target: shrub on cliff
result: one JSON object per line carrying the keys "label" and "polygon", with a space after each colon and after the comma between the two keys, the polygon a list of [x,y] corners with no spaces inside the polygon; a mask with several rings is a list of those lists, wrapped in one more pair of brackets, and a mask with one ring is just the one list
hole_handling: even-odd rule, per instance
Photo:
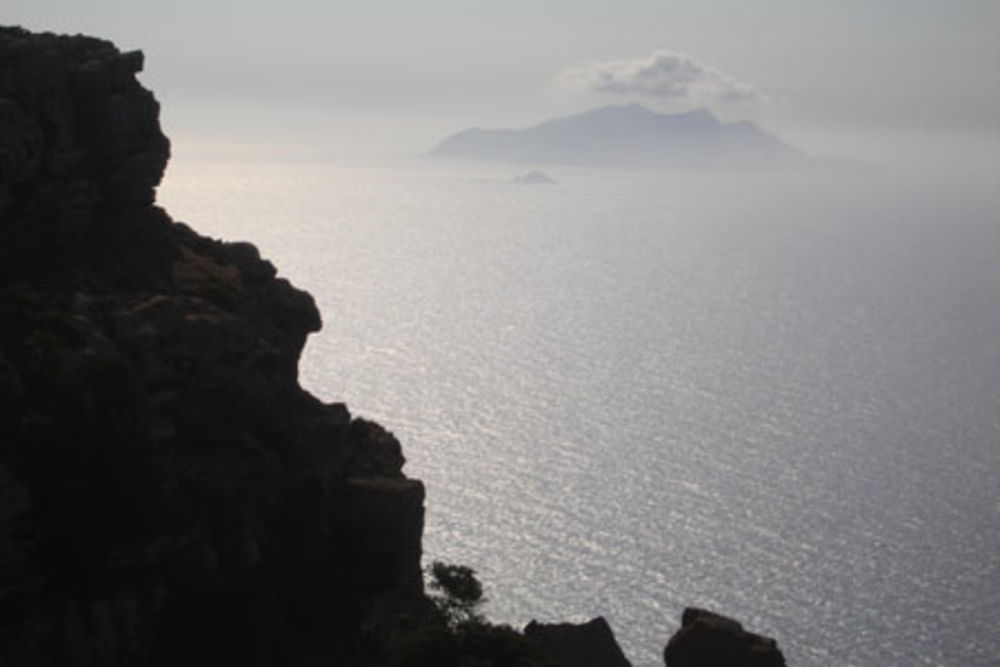
{"label": "shrub on cliff", "polygon": [[431,599],[449,626],[454,628],[466,623],[484,622],[479,610],[484,601],[482,585],[476,577],[474,570],[466,566],[447,564],[440,561],[434,561],[429,569],[431,580],[429,586],[433,592]]}
{"label": "shrub on cliff", "polygon": [[481,584],[470,567],[435,561],[427,571],[430,577],[429,588],[433,591],[430,597],[436,613],[424,623],[410,629],[395,639],[388,664],[392,667],[555,667],[553,663],[520,633],[506,625],[498,625],[488,622],[479,611],[485,601]]}

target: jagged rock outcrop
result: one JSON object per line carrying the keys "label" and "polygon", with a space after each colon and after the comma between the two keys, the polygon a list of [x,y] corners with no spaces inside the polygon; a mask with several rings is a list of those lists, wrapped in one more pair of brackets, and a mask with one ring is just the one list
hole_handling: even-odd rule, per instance
{"label": "jagged rock outcrop", "polygon": [[682,627],[671,637],[664,651],[666,667],[785,667],[785,660],[774,639],[748,632],[737,621],[703,609],[686,608],[682,616]]}
{"label": "jagged rock outcrop", "polygon": [[169,143],[159,128],[157,101],[134,77],[143,65],[141,52],[121,53],[110,42],[0,28],[0,665],[365,664],[364,630],[374,608],[382,621],[423,600],[420,561],[424,487],[403,475],[400,444],[379,425],[352,417],[344,405],[322,403],[298,386],[296,363],[307,336],[322,325],[312,297],[288,284],[251,244],[222,242],[200,236],[154,205],[154,192],[169,157]]}
{"label": "jagged rock outcrop", "polygon": [[525,637],[554,659],[558,667],[632,667],[615,639],[610,626],[603,617],[597,617],[586,623],[580,624],[565,623],[557,624],[542,624],[532,620],[524,629]]}

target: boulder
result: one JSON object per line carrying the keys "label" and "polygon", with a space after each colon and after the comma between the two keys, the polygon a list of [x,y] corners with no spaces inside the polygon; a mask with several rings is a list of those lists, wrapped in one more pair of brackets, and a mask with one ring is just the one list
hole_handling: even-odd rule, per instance
{"label": "boulder", "polygon": [[552,658],[559,667],[631,667],[615,638],[608,622],[602,617],[597,617],[586,623],[580,624],[565,623],[555,624],[543,624],[532,620],[524,629],[525,636],[541,650]]}
{"label": "boulder", "polygon": [[665,649],[664,657],[667,667],[785,667],[785,660],[774,639],[745,631],[742,625],[733,619],[703,609],[686,608],[682,616],[682,626],[670,639]]}

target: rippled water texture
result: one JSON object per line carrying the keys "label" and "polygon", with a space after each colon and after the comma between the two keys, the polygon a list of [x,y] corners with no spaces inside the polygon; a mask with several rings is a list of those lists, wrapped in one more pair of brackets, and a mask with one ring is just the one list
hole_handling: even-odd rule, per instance
{"label": "rippled water texture", "polygon": [[512,623],[607,616],[633,663],[655,665],[684,605],[713,607],[778,640],[791,665],[997,665],[1000,645],[1000,211],[997,196],[939,192],[931,183],[909,184],[884,177],[768,179],[764,177],[552,171],[559,185],[527,187],[508,182],[514,171],[428,168],[348,169],[317,163],[194,160],[172,165],[160,199],[175,216],[214,236],[254,240],[290,279],[314,294],[325,317],[324,331],[310,340],[300,368],[306,387],[387,425],[404,443],[408,472],[429,485],[425,555],[471,565],[486,582],[490,617]]}

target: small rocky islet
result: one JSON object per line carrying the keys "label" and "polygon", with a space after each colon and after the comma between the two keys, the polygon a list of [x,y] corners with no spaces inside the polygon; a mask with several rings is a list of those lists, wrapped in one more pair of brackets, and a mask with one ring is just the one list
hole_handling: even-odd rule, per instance
{"label": "small rocky islet", "polygon": [[[110,41],[0,27],[0,662],[4,667],[162,665],[526,665],[615,667],[628,664],[603,618],[581,625],[532,623],[521,632],[477,617],[455,620],[425,587],[421,543],[424,514],[424,485],[404,475],[401,443],[380,425],[351,414],[343,403],[323,403],[298,385],[298,360],[307,336],[322,326],[313,297],[289,284],[251,243],[207,239],[155,205],[155,192],[170,155],[170,143],[160,130],[158,101],[135,78],[144,65],[141,52],[120,52]],[[668,667],[785,665],[774,641],[746,632],[738,623],[710,612],[688,609],[664,653]]]}

